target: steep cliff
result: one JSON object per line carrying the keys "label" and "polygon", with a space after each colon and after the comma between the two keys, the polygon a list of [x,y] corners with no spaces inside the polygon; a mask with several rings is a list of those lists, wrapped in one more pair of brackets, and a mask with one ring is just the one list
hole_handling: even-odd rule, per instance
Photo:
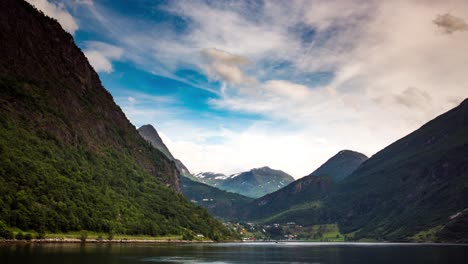
{"label": "steep cliff", "polygon": [[74,44],[72,36],[64,31],[56,21],[44,15],[25,2],[17,0],[1,0],[0,5],[0,220],[9,226],[27,230],[69,231],[82,229],[119,233],[160,235],[169,234],[202,233],[214,239],[230,236],[230,232],[214,219],[203,209],[194,206],[180,194],[179,179],[175,163],[140,137],[137,131],[101,84],[99,78],[79,48]]}

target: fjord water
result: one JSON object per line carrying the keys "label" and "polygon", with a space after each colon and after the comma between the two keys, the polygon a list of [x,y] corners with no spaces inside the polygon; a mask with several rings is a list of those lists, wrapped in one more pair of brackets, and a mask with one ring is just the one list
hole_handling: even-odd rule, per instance
{"label": "fjord water", "polygon": [[45,264],[98,263],[102,264],[111,263],[238,263],[374,263],[396,263],[403,264],[408,263],[415,264],[422,263],[426,264],[437,263],[467,263],[468,257],[468,245],[426,244],[387,244],[365,243],[341,243],[337,244],[329,243],[224,243],[220,244],[83,244],[6,244],[0,245],[0,263],[30,263]]}

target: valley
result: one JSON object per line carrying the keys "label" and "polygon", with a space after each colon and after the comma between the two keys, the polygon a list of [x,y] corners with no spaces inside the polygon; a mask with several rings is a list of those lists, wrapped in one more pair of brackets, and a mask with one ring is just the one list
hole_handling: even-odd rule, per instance
{"label": "valley", "polygon": [[[340,151],[309,175],[289,183],[284,187],[256,199],[220,191],[223,181],[240,177],[257,177],[256,171],[261,169],[254,169],[249,173],[241,173],[228,176],[217,173],[204,173],[196,175],[191,179],[182,179],[184,194],[194,202],[206,208],[218,218],[236,223],[227,225],[241,235],[249,234],[243,239],[282,239],[285,235],[289,239],[314,240],[318,239],[355,241],[465,241],[467,199],[466,195],[467,159],[468,109],[467,99],[461,105],[431,121],[414,132],[391,145],[369,158],[357,152],[346,150]],[[439,203],[430,203],[436,199]],[[406,209],[402,212],[403,203]],[[330,234],[337,237],[331,239]]]}
{"label": "valley", "polygon": [[[279,113],[280,132],[266,129],[273,121],[265,117],[270,112],[262,109],[273,104],[277,108],[299,107],[300,111],[313,104],[304,99],[337,93],[333,90],[315,93],[302,84],[285,85],[286,81],[270,80],[259,86],[257,93],[246,89],[263,81],[248,76],[250,67],[269,64],[268,60],[254,63],[244,57],[210,47],[185,50],[180,57],[190,60],[172,65],[192,68],[195,60],[204,61],[197,69],[207,75],[202,77],[192,69],[178,69],[191,78],[183,81],[173,73],[159,73],[160,87],[172,87],[178,95],[188,91],[182,85],[191,85],[206,97],[192,95],[181,99],[166,91],[153,95],[127,92],[124,72],[140,71],[145,62],[125,68],[121,65],[135,58],[125,53],[122,48],[98,44],[86,39],[81,49],[74,41],[84,36],[65,31],[62,24],[24,0],[1,0],[0,5],[0,243],[49,239],[65,242],[105,242],[130,240],[162,242],[291,241],[318,242],[409,242],[468,243],[468,100],[465,95],[459,104],[422,125],[368,157],[357,149],[347,149],[355,138],[377,144],[366,134],[358,135],[335,128],[342,124],[335,118],[327,133],[344,133],[336,143],[297,129],[305,122],[286,123],[293,116]],[[104,72],[94,63],[97,57],[87,47],[106,49],[98,58],[106,68]],[[329,116],[315,113],[306,128],[319,131],[317,119]],[[427,95],[408,88],[406,95],[432,102]],[[189,30],[188,19],[175,19],[179,30]],[[393,95],[388,99],[409,108],[405,98]],[[238,111],[239,104],[261,112],[255,114]],[[391,131],[368,125],[373,129],[388,139]],[[195,173],[193,169],[207,169],[207,159],[217,172],[202,171]],[[136,108],[163,105],[164,109],[141,111]],[[327,151],[308,150],[303,143],[312,144]],[[257,118],[257,122],[237,134],[244,124]],[[162,141],[168,131],[173,132],[175,140]],[[104,81],[114,84],[113,94],[103,86]],[[111,59],[120,60],[115,69],[106,64]],[[176,113],[188,118],[203,116],[195,120],[175,119]],[[233,115],[237,126],[221,118]],[[225,137],[221,138],[202,126],[216,130]],[[237,84],[241,89],[230,93],[226,90]],[[156,125],[160,119],[165,121],[159,133]],[[264,150],[254,151],[255,144],[263,144]],[[193,131],[179,129],[188,124],[194,127]],[[270,70],[280,74],[281,70],[272,66],[262,74]],[[233,168],[242,168],[236,173],[223,173]],[[235,96],[226,104],[220,103],[228,96]],[[289,172],[308,171],[299,177]],[[262,95],[274,103],[270,104],[262,102]],[[384,99],[374,97],[370,101],[382,103]],[[193,107],[195,112],[186,113],[186,106]],[[258,95],[252,102],[243,97]],[[322,153],[337,153],[324,159]],[[348,115],[362,113],[353,108]],[[222,86],[219,91],[212,91],[215,85]],[[294,135],[282,136],[287,129]],[[352,104],[344,99],[338,105]],[[413,121],[410,117],[396,124]],[[317,103],[315,107],[333,108]],[[252,153],[238,154],[248,148]],[[295,92],[286,97],[286,90]],[[303,164],[300,168],[288,164]],[[318,160],[326,161],[316,167]],[[451,96],[451,103],[459,97]],[[314,29],[310,35],[319,34]],[[360,125],[358,121],[348,126]],[[232,160],[240,162],[235,167]]]}

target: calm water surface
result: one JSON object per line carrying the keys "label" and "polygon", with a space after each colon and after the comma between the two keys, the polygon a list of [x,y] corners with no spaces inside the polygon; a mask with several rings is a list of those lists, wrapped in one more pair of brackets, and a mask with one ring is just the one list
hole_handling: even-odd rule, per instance
{"label": "calm water surface", "polygon": [[138,263],[142,264],[161,263],[301,263],[396,263],[401,264],[408,263],[415,264],[422,263],[426,264],[435,263],[468,263],[468,245],[414,244],[405,244],[341,243],[337,244],[331,243],[225,243],[221,244],[88,244],[84,245],[76,244],[30,244],[0,245],[0,264],[15,263],[61,264],[84,263]]}

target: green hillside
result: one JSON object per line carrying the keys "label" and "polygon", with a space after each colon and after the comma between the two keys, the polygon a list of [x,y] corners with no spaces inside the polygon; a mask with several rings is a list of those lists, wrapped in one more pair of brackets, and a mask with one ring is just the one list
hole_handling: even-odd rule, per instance
{"label": "green hillside", "polygon": [[231,233],[209,215],[206,210],[193,205],[180,194],[179,177],[174,163],[140,137],[111,96],[102,86],[98,77],[68,33],[64,32],[56,21],[45,16],[24,1],[6,0],[0,3],[0,221],[12,228],[45,232],[62,232],[83,230],[129,234],[144,234],[156,236],[171,234],[177,235],[201,233],[213,239],[222,239],[230,237]]}
{"label": "green hillside", "polygon": [[246,210],[246,206],[254,199],[238,194],[224,191],[202,183],[196,182],[184,177],[181,177],[181,185],[182,193],[190,200],[204,208],[206,208],[210,213],[219,218],[227,220],[234,220],[239,219],[239,214]]}
{"label": "green hillside", "polygon": [[332,177],[335,182],[339,182],[341,181],[353,173],[362,163],[368,159],[368,157],[361,153],[349,150],[342,150],[328,160],[313,172],[309,175],[313,176],[328,175]]}
{"label": "green hillside", "polygon": [[245,211],[244,216],[247,219],[260,220],[267,223],[276,223],[274,222],[286,223],[292,221],[303,222],[307,223],[311,219],[306,217],[305,221],[301,221],[296,217],[290,216],[293,214],[295,215],[302,214],[309,211],[315,211],[323,206],[321,201],[334,189],[335,185],[330,176],[306,176],[273,193],[267,195],[257,199],[250,204]]}
{"label": "green hillside", "polygon": [[[327,189],[320,188],[319,181],[313,182],[310,178],[317,178],[321,176],[307,176],[276,192],[254,201],[246,220],[255,220],[266,223],[282,223],[293,222],[305,226],[337,223],[342,234],[347,234],[355,240],[368,239],[387,241],[435,241],[468,242],[468,212],[468,99],[459,106],[436,118],[412,133],[387,147],[370,158],[349,176],[342,181]],[[309,183],[304,185],[301,181]]]}
{"label": "green hillside", "polygon": [[328,160],[312,173],[291,183],[285,187],[255,200],[247,207],[242,216],[248,219],[253,219],[268,223],[279,222],[285,223],[290,221],[295,221],[307,224],[312,219],[322,219],[318,210],[322,205],[322,201],[334,190],[336,183],[347,177],[361,164],[368,158],[364,155],[354,151],[346,150],[342,150]]}
{"label": "green hillside", "polygon": [[[417,130],[387,147],[370,158],[342,183],[326,203],[331,208],[336,216],[341,229],[345,233],[357,231],[356,237],[372,237],[385,240],[404,240],[418,232],[430,229],[440,225],[444,225],[452,221],[451,217],[468,208],[468,100],[465,100],[461,105],[429,122]],[[468,234],[468,227],[465,226],[464,234]],[[467,217],[462,213],[459,217]]]}

